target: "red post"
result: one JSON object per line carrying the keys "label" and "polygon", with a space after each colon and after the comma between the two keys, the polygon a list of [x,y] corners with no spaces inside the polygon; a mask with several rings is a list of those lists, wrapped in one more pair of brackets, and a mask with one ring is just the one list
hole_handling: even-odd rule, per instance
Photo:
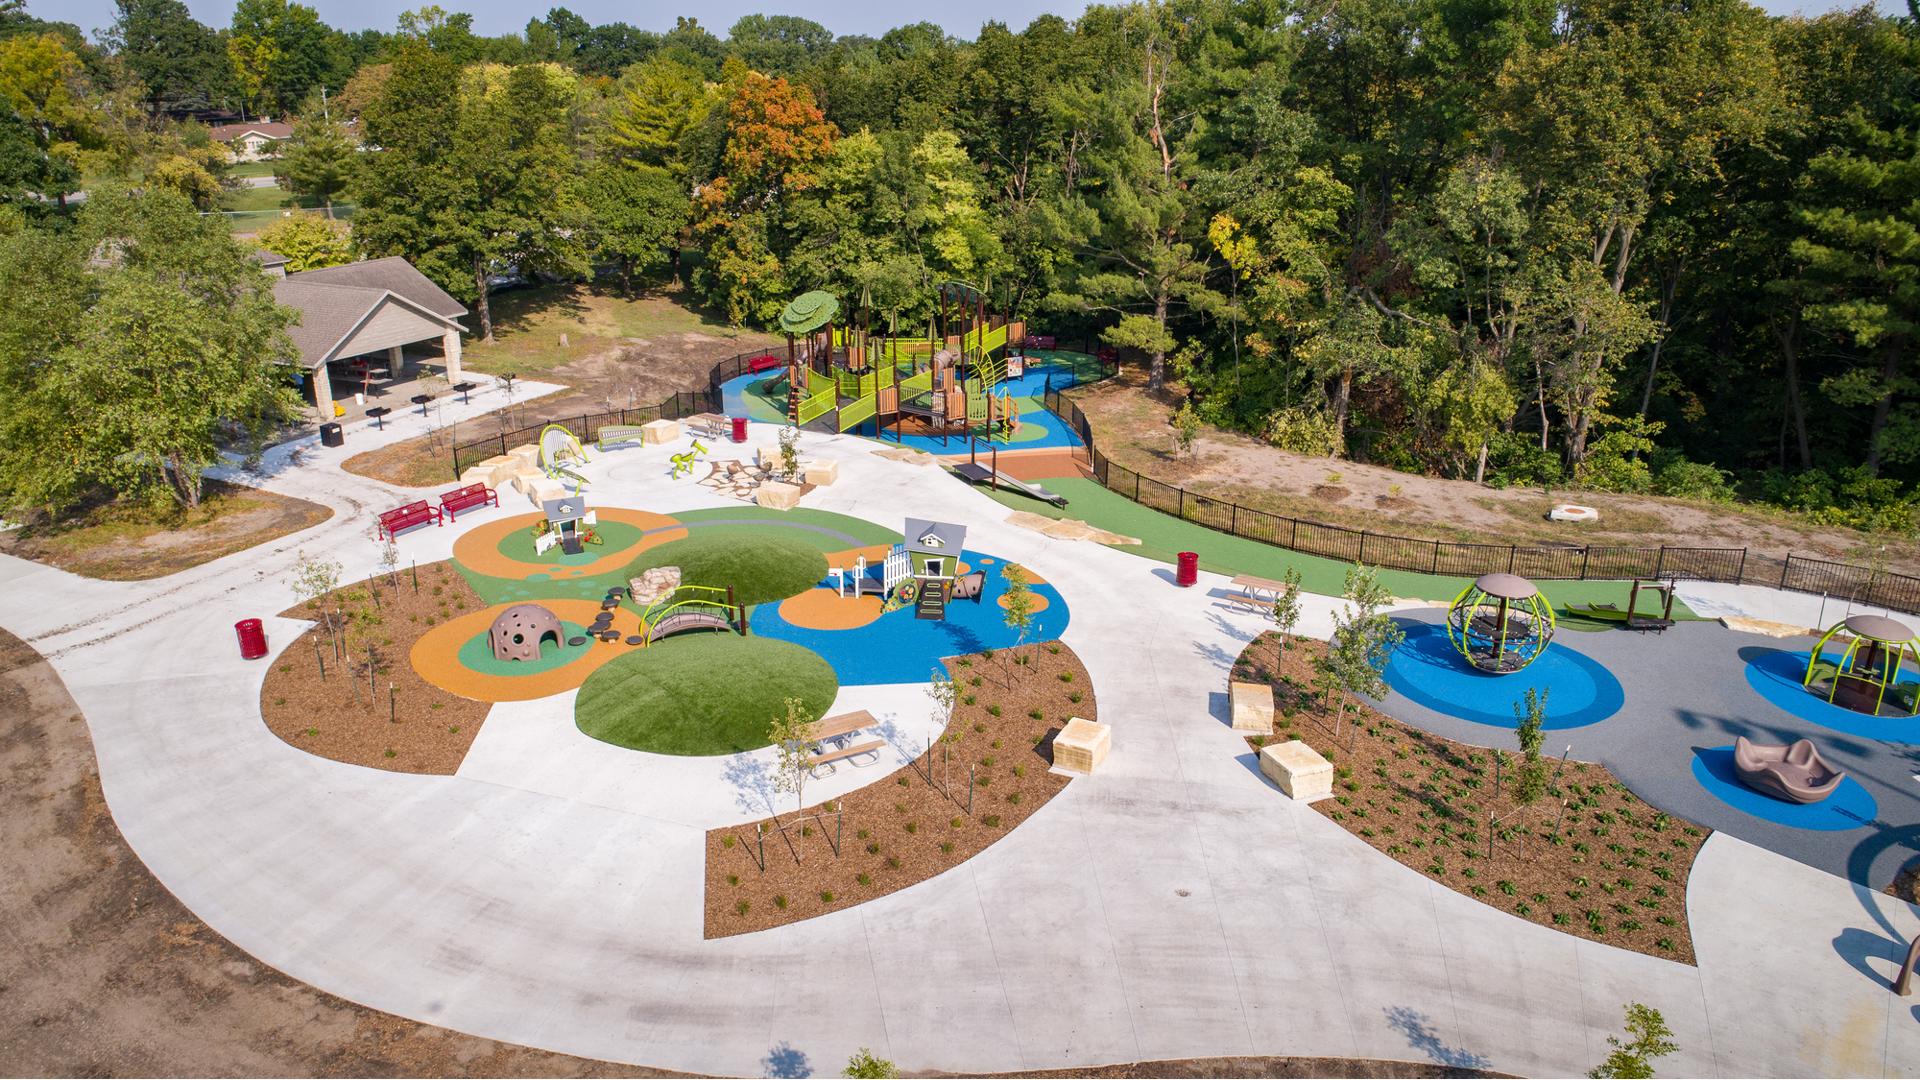
{"label": "red post", "polygon": [[267,644],[262,622],[259,618],[249,618],[238,621],[235,626],[242,659],[257,659],[265,656],[267,652]]}
{"label": "red post", "polygon": [[732,441],[736,443],[743,443],[747,441],[748,435],[748,417],[731,417],[732,433]]}

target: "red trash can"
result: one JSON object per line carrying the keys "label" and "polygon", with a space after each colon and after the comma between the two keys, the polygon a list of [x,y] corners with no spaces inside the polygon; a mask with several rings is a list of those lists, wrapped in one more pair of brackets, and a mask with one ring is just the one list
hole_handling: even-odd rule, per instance
{"label": "red trash can", "polygon": [[747,441],[747,434],[748,418],[743,416],[731,417],[732,433],[732,441],[736,443],[743,443]]}
{"label": "red trash can", "polygon": [[235,624],[242,659],[257,659],[267,655],[267,643],[261,619],[256,618],[242,619]]}
{"label": "red trash can", "polygon": [[1191,587],[1197,583],[1198,565],[1198,554],[1194,552],[1180,552],[1177,557],[1177,584],[1181,587]]}

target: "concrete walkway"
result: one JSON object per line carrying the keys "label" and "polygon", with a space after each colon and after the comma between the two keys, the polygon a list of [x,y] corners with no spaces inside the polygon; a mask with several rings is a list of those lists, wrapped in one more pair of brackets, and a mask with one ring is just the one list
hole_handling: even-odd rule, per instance
{"label": "concrete walkway", "polygon": [[[128,841],[164,884],[216,930],[262,960],[334,994],[411,1018],[503,1040],[616,1061],[720,1073],[833,1074],[860,1045],[914,1069],[1015,1070],[1147,1059],[1253,1053],[1416,1058],[1535,1074],[1579,1074],[1601,1059],[1630,999],[1662,1009],[1682,1050],[1659,1064],[1664,1075],[1910,1074],[1920,1069],[1920,1021],[1887,987],[1891,954],[1920,929],[1914,910],[1721,834],[1707,841],[1689,887],[1699,969],[1576,939],[1514,918],[1425,880],[1269,786],[1224,721],[1226,670],[1260,622],[1218,602],[1219,577],[1180,591],[1166,568],[1107,547],[1058,541],[1006,524],[1007,509],[938,471],[876,459],[870,442],[808,435],[803,453],[842,461],[841,480],[806,503],[897,528],[903,514],[967,523],[970,546],[1031,565],[1074,606],[1066,641],[1085,661],[1116,742],[1112,758],[995,846],[949,873],[871,903],[776,930],[713,941],[701,939],[701,828],[588,799],[560,784],[390,774],[313,758],[271,736],[258,719],[265,665],[238,660],[230,626],[240,616],[263,615],[276,650],[292,642],[302,625],[270,616],[293,602],[283,582],[299,549],[341,559],[353,576],[376,569],[369,514],[404,494],[338,471],[335,451],[272,464],[257,482],[337,507],[340,517],[306,532],[156,582],[107,585],[0,558],[0,622],[53,657],[94,733],[106,797]],[[714,503],[707,490],[665,479],[667,447],[609,454],[589,467],[591,501],[666,512]],[[473,518],[402,537],[403,559],[440,559]],[[1311,597],[1305,629],[1325,633],[1334,602]],[[756,424],[754,443],[772,446],[773,430]]]}

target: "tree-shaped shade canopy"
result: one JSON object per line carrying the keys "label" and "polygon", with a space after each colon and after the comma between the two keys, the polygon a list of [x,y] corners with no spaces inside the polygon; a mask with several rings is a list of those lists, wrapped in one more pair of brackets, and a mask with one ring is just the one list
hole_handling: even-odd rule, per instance
{"label": "tree-shaped shade canopy", "polygon": [[780,329],[787,334],[795,335],[807,333],[826,325],[839,313],[839,303],[834,296],[826,292],[817,290],[805,293],[791,301],[783,310],[779,318]]}

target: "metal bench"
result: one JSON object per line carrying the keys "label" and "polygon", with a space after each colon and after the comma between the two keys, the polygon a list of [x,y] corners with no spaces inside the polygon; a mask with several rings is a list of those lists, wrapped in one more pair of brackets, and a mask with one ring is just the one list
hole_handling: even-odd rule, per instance
{"label": "metal bench", "polygon": [[817,771],[821,765],[831,766],[836,762],[865,754],[872,754],[877,761],[881,749],[887,745],[884,740],[876,739],[827,752],[811,754],[807,760],[809,771]]}
{"label": "metal bench", "polygon": [[750,372],[756,374],[775,369],[785,366],[785,362],[772,354],[764,354],[749,361],[748,368]]}
{"label": "metal bench", "polygon": [[429,522],[439,526],[443,524],[440,511],[422,500],[379,514],[377,532],[391,539],[396,537],[399,531]]}
{"label": "metal bench", "polygon": [[604,452],[611,446],[642,444],[644,436],[644,427],[637,425],[607,425],[600,428],[597,435],[596,448]]}
{"label": "metal bench", "polygon": [[468,509],[490,505],[498,507],[498,498],[495,492],[482,483],[475,483],[439,495],[440,513],[448,520],[457,520],[457,512]]}

